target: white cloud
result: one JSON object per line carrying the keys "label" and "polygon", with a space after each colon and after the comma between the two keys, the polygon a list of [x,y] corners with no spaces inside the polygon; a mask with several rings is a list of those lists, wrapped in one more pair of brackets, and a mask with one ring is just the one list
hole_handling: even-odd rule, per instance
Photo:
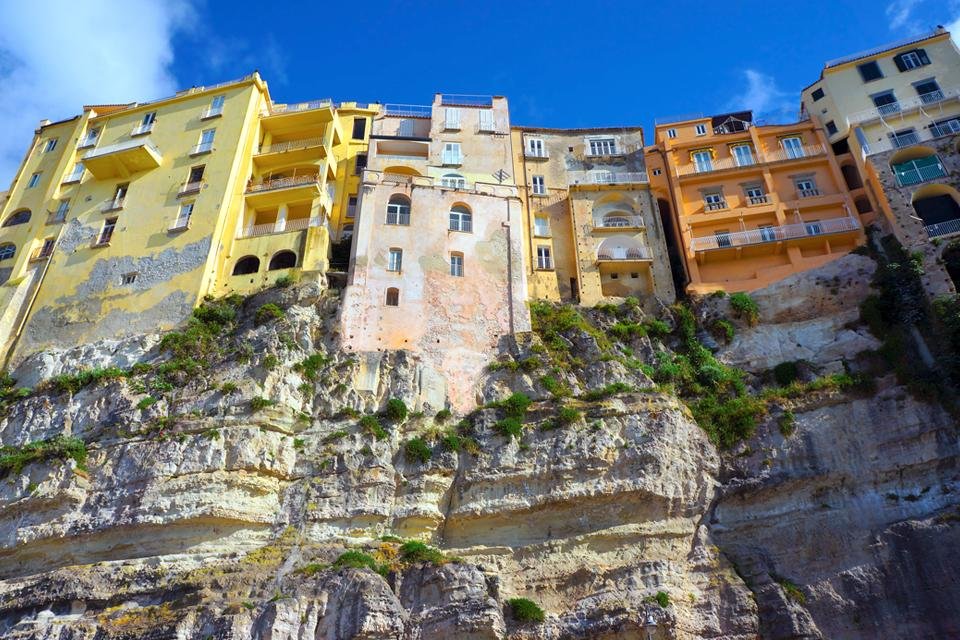
{"label": "white cloud", "polygon": [[885,13],[888,19],[888,26],[891,31],[898,32],[904,32],[910,35],[918,33],[923,30],[923,25],[913,16],[913,12],[921,0],[895,0],[887,5]]}
{"label": "white cloud", "polygon": [[0,31],[0,82],[5,96],[0,105],[0,176],[0,190],[5,189],[15,173],[41,119],[57,120],[80,113],[83,104],[144,101],[173,93],[177,87],[170,69],[174,55],[172,41],[174,34],[192,25],[194,14],[193,0],[86,0],[80,3],[67,0],[0,0],[3,27]]}
{"label": "white cloud", "polygon": [[949,15],[953,16],[944,26],[951,34],[951,36],[955,44],[960,48],[960,1],[953,1],[950,6],[951,11]]}
{"label": "white cloud", "polygon": [[753,69],[748,69],[743,72],[746,87],[725,105],[727,110],[749,110],[753,111],[755,118],[776,122],[795,121],[800,102],[795,93],[781,90],[773,77]]}

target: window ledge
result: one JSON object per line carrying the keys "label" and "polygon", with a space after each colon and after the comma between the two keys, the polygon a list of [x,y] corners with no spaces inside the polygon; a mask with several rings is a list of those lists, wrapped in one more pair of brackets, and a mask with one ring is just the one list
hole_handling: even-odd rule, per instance
{"label": "window ledge", "polygon": [[101,248],[108,247],[111,245],[110,241],[96,241],[90,246],[93,248]]}
{"label": "window ledge", "polygon": [[196,151],[192,151],[189,155],[191,157],[196,157],[212,153],[213,149],[209,149]]}
{"label": "window ledge", "polygon": [[550,272],[554,272],[556,268],[550,267],[537,267],[536,266],[535,271]]}

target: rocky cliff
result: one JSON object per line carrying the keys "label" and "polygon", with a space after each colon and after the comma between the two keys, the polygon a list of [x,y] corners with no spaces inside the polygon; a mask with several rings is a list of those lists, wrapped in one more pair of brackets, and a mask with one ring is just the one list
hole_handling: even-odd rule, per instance
{"label": "rocky cliff", "polygon": [[[249,299],[210,302],[179,332],[34,355],[4,380],[0,471],[0,638],[59,639],[560,638],[943,638],[960,633],[960,589],[950,568],[960,544],[954,419],[935,403],[919,400],[873,364],[877,340],[859,322],[858,306],[870,290],[873,260],[853,255],[755,294],[760,318],[738,318],[728,299],[708,299],[695,306],[699,340],[716,352],[716,362],[683,340],[684,314],[665,308],[657,321],[630,304],[580,311],[541,305],[533,334],[503,342],[488,376],[472,390],[481,408],[466,416],[450,415],[434,373],[410,352],[343,353],[338,347],[335,294],[309,286],[269,290]],[[735,444],[714,445],[725,422],[706,404],[711,388],[733,389],[729,407],[747,401],[754,419]],[[771,380],[770,368],[789,361],[795,378],[787,390]],[[707,378],[730,376],[730,364],[744,369],[743,380],[721,388]],[[676,370],[701,358],[697,381]],[[732,329],[723,339],[707,335],[720,319]],[[872,385],[843,382],[869,370]],[[706,414],[720,427],[700,428]]]}

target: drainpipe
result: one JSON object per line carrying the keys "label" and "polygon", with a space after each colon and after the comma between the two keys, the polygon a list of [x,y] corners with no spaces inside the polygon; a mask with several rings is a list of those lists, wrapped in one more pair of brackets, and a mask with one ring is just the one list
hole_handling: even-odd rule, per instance
{"label": "drainpipe", "polygon": [[505,229],[507,244],[507,284],[509,319],[509,329],[511,335],[515,335],[515,318],[513,283],[513,257],[512,252],[511,217],[510,198],[505,198],[507,221],[501,223],[501,227]]}

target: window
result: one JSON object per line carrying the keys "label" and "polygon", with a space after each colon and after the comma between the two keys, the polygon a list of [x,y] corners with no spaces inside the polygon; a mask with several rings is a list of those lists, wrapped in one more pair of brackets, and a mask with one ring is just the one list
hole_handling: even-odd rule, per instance
{"label": "window", "polygon": [[53,238],[45,238],[43,243],[36,255],[36,258],[39,259],[48,258],[53,252],[55,241]]}
{"label": "window", "polygon": [[715,236],[718,247],[730,247],[732,243],[731,244],[730,232],[727,230],[720,230],[715,232]]}
{"label": "window", "polygon": [[662,172],[663,171],[659,168],[655,168],[652,170],[652,174],[655,176],[660,176]]}
{"label": "window", "polygon": [[101,230],[97,243],[99,245],[104,245],[109,243],[115,230],[116,225],[118,218],[114,217],[115,218],[108,218],[105,222]]}
{"label": "window", "polygon": [[38,172],[31,175],[26,188],[33,188],[39,185],[41,174],[42,173]]}
{"label": "window", "polygon": [[929,126],[931,133],[934,137],[938,137],[951,134],[960,133],[960,119],[956,118],[950,118],[952,119],[938,121],[934,124]]}
{"label": "window", "polygon": [[352,224],[348,224],[343,227],[341,234],[341,239],[343,240],[351,238],[353,234],[354,227]]}
{"label": "window", "polygon": [[366,118],[360,117],[356,117],[353,119],[352,136],[353,140],[363,140],[366,132]]}
{"label": "window", "polygon": [[762,242],[771,242],[776,240],[776,230],[775,225],[771,224],[765,224],[760,226],[759,224],[758,229],[760,233],[760,237]]}
{"label": "window", "polygon": [[552,269],[553,267],[552,263],[551,250],[549,246],[537,246],[537,269]]}
{"label": "window", "polygon": [[367,153],[359,153],[355,156],[354,173],[356,175],[360,175],[367,166]]}
{"label": "window", "polygon": [[30,221],[32,215],[29,209],[25,209],[16,212],[9,217],[7,219],[3,224],[3,227],[9,227],[24,224]]}
{"label": "window", "polygon": [[69,206],[69,199],[64,199],[59,202],[57,209],[53,217],[53,222],[61,222],[65,221],[68,212]]}
{"label": "window", "polygon": [[545,180],[544,176],[540,175],[533,175],[532,178],[532,192],[536,195],[545,195],[547,191],[545,185]]}
{"label": "window", "polygon": [[904,72],[930,64],[929,58],[924,49],[916,49],[914,50],[905,52],[894,57],[894,61],[899,71]]}
{"label": "window", "polygon": [[202,131],[199,143],[194,148],[191,153],[191,155],[195,155],[205,153],[212,152],[216,129],[207,129]]}
{"label": "window", "polygon": [[460,143],[456,142],[445,142],[444,144],[442,162],[443,164],[454,165],[458,165],[462,163],[462,159]]}
{"label": "window", "polygon": [[399,289],[394,287],[386,289],[386,300],[385,304],[388,306],[393,306],[395,307],[399,305]]}
{"label": "window", "polygon": [[105,205],[104,210],[109,211],[123,209],[125,198],[129,187],[129,183],[123,183],[117,185],[111,199]]}
{"label": "window", "polygon": [[346,217],[351,218],[355,217],[356,209],[358,200],[356,196],[350,196],[348,199],[348,205],[346,213]]}
{"label": "window", "polygon": [[296,253],[290,250],[281,250],[274,254],[268,265],[268,270],[276,270],[292,268],[296,267],[298,258]]}
{"label": "window", "polygon": [[223,95],[219,95],[212,98],[210,106],[201,114],[201,119],[213,118],[222,115],[225,98]]}
{"label": "window", "polygon": [[464,275],[464,259],[462,254],[452,253],[450,257],[450,276],[463,277]]}
{"label": "window", "polygon": [[414,120],[410,119],[404,119],[399,122],[398,129],[398,137],[413,137],[415,132],[415,124]]}
{"label": "window", "polygon": [[696,135],[701,136],[706,135],[707,131],[706,126],[705,124],[696,124],[695,129]]}
{"label": "window", "polygon": [[400,272],[402,265],[402,249],[390,248],[388,255],[388,263],[387,270],[393,272]]}
{"label": "window", "polygon": [[137,271],[128,273],[122,274],[121,279],[121,285],[131,285],[135,283],[138,275]]}
{"label": "window", "polygon": [[616,155],[616,142],[614,138],[589,139],[589,145],[590,155],[595,156]]}
{"label": "window", "polygon": [[805,230],[808,235],[819,235],[823,233],[823,229],[821,224],[819,220],[813,220],[805,223]]}
{"label": "window", "polygon": [[550,227],[548,218],[541,216],[536,216],[534,219],[534,232],[535,236],[544,237],[550,237]]}
{"label": "window", "polygon": [[205,169],[205,165],[198,165],[191,168],[188,175],[188,184],[198,184],[202,182],[204,175]]}
{"label": "window", "polygon": [[176,230],[180,230],[187,229],[189,226],[194,207],[194,202],[188,202],[186,203],[182,203],[179,210],[178,215],[171,229]]}
{"label": "window", "polygon": [[479,112],[479,121],[478,130],[481,132],[490,132],[494,131],[493,118],[493,114],[492,110],[482,109]]}
{"label": "window", "polygon": [[58,140],[57,138],[51,138],[47,140],[47,141],[44,147],[43,152],[47,153],[52,151],[56,148]]}
{"label": "window", "polygon": [[735,159],[737,166],[749,166],[754,164],[751,147],[747,145],[738,145],[733,147],[732,148],[732,153]]}
{"label": "window", "polygon": [[900,107],[893,91],[887,91],[871,96],[879,114],[884,115],[900,112]]}
{"label": "window", "polygon": [[727,207],[725,200],[721,192],[715,192],[711,193],[704,193],[704,199],[705,209],[708,211],[712,211],[726,209]]}
{"label": "window", "polygon": [[143,117],[140,123],[135,127],[131,133],[133,136],[145,134],[150,132],[156,119],[156,112],[148,112]]}
{"label": "window", "polygon": [[781,140],[781,145],[786,154],[787,158],[792,159],[803,158],[805,154],[802,142],[802,138],[798,137],[786,137]]}
{"label": "window", "polygon": [[468,232],[472,232],[472,213],[465,205],[456,205],[451,208],[449,215],[449,229],[453,231]]}
{"label": "window", "polygon": [[695,167],[695,172],[706,172],[712,170],[712,152],[708,150],[699,151],[693,152],[692,157]]}
{"label": "window", "polygon": [[753,205],[764,204],[768,202],[768,199],[762,187],[758,185],[753,185],[745,188],[745,193],[749,204]]}
{"label": "window", "polygon": [[444,127],[448,130],[459,130],[461,127],[461,112],[459,108],[447,107],[445,111]]}
{"label": "window", "polygon": [[232,275],[245,275],[254,274],[259,271],[260,261],[256,256],[245,256],[238,260],[233,270]]}
{"label": "window", "polygon": [[834,121],[830,121],[826,122],[825,126],[828,134],[828,136],[832,136],[838,134],[838,129]]}
{"label": "window", "polygon": [[87,131],[86,135],[82,138],[78,148],[83,148],[90,147],[95,145],[99,136],[100,130],[99,128],[95,128]]}
{"label": "window", "polygon": [[443,175],[441,179],[441,186],[450,188],[461,189],[466,189],[466,179],[461,175],[452,173]]}
{"label": "window", "polygon": [[876,61],[871,61],[866,63],[860,64],[857,68],[864,82],[869,82],[884,77]]}
{"label": "window", "polygon": [[391,225],[410,225],[410,218],[411,204],[409,198],[400,194],[395,194],[390,197],[387,208],[386,224]]}
{"label": "window", "polygon": [[916,131],[912,128],[902,130],[889,134],[891,140],[895,147],[902,148],[916,144],[920,141]]}
{"label": "window", "polygon": [[526,146],[527,156],[532,157],[544,158],[547,157],[544,141],[538,138],[526,138]]}
{"label": "window", "polygon": [[825,94],[822,88],[818,88],[811,93],[811,98],[812,96],[813,101],[818,101],[825,97]]}
{"label": "window", "polygon": [[940,101],[944,99],[944,95],[940,88],[938,83],[933,79],[929,79],[924,81],[916,83],[913,85],[923,104],[932,104]]}
{"label": "window", "polygon": [[14,257],[16,252],[16,248],[14,244],[10,243],[5,243],[7,244],[0,245],[0,261],[7,260]]}
{"label": "window", "polygon": [[946,171],[944,166],[937,155],[931,155],[924,157],[890,165],[900,186],[909,186],[946,176]]}
{"label": "window", "polygon": [[795,181],[796,188],[798,192],[798,196],[801,198],[813,197],[820,194],[815,182],[812,178],[800,178]]}
{"label": "window", "polygon": [[675,128],[671,128],[667,130],[667,134],[668,138],[673,139],[677,137],[677,132]]}
{"label": "window", "polygon": [[71,173],[67,177],[64,181],[66,183],[80,182],[84,174],[85,170],[84,166],[82,162],[77,162],[74,166]]}

